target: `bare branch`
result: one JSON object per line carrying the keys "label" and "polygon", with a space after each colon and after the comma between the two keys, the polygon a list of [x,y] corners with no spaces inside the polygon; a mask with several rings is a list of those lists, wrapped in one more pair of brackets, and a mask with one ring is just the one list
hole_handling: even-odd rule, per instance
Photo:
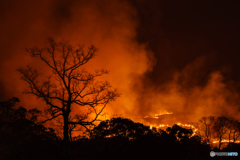
{"label": "bare branch", "polygon": [[52,117],[45,120],[39,123],[41,123],[42,124],[48,121],[50,121],[56,118],[61,115],[64,115],[62,114],[57,114],[59,115],[52,116]]}
{"label": "bare branch", "polygon": [[[63,121],[64,139],[68,140],[69,133],[74,129],[76,125],[80,125],[84,127],[88,130],[88,126],[95,126],[94,122],[97,121],[99,116],[109,102],[114,100],[121,95],[114,89],[110,89],[112,88],[108,81],[102,82],[96,81],[96,78],[109,73],[107,70],[96,70],[95,73],[90,73],[81,67],[92,59],[97,51],[97,48],[93,45],[88,48],[88,51],[84,52],[83,46],[74,47],[66,41],[59,42],[55,42],[55,40],[50,37],[47,39],[48,47],[42,48],[35,47],[26,50],[34,57],[36,57],[43,61],[53,72],[53,76],[47,76],[47,79],[41,83],[38,82],[38,76],[40,75],[38,71],[28,66],[26,69],[22,68],[18,69],[22,76],[21,78],[29,84],[29,89],[24,92],[30,94],[42,99],[46,102],[47,106],[46,112],[50,118],[49,117],[41,123],[55,119],[61,115],[63,116]],[[70,118],[70,114],[72,114],[73,107],[78,107],[81,109],[88,108],[90,109],[81,115],[76,114],[74,118]],[[88,118],[93,114],[94,114],[93,119]],[[54,75],[55,80],[51,79]]]}

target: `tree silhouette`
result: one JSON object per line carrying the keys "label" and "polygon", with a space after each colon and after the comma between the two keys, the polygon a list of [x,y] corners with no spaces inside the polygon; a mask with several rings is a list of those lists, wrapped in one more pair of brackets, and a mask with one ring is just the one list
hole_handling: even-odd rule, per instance
{"label": "tree silhouette", "polygon": [[167,159],[207,159],[204,157],[209,156],[209,153],[210,149],[209,149],[208,145],[202,144],[199,136],[192,136],[193,133],[191,129],[182,128],[181,126],[175,125],[166,129],[166,131],[159,129],[154,128],[150,129],[150,127],[142,124],[134,122],[129,119],[119,117],[117,118],[113,118],[109,120],[103,121],[97,126],[92,129],[92,136],[90,141],[94,142],[94,148],[91,149],[91,151],[98,151],[96,154],[99,159],[153,159],[157,157],[161,158],[163,155],[167,157]]}
{"label": "tree silhouette", "polygon": [[228,127],[229,122],[228,124],[229,119],[227,117],[223,116],[219,117],[218,116],[214,122],[213,127],[213,128],[215,135],[215,136],[218,140],[219,144],[219,149],[220,149],[222,145],[222,141],[224,137],[225,136],[227,135]]}
{"label": "tree silhouette", "polygon": [[[29,84],[29,89],[24,91],[25,93],[34,95],[39,98],[43,99],[47,103],[46,113],[49,117],[44,122],[58,118],[62,116],[61,121],[63,124],[63,136],[65,142],[69,141],[69,125],[80,125],[88,129],[88,125],[94,125],[94,123],[98,118],[98,117],[109,102],[119,97],[119,93],[114,89],[111,86],[107,81],[103,82],[94,80],[98,77],[109,72],[105,70],[96,70],[95,73],[90,73],[83,68],[82,67],[92,59],[96,55],[97,49],[93,46],[89,47],[87,52],[84,51],[83,46],[73,46],[66,41],[56,42],[53,38],[49,37],[47,40],[48,46],[45,48],[41,48],[35,47],[27,50],[33,57],[37,57],[45,63],[53,72],[52,76],[47,76],[45,81],[39,82],[38,78],[40,74],[37,70],[29,66],[26,68],[19,68],[18,70],[22,76],[21,78]],[[83,112],[75,114],[72,111],[76,107]]]}
{"label": "tree silhouette", "polygon": [[[5,136],[9,137],[13,138],[15,135],[18,139],[22,139],[18,137],[22,136],[27,137],[29,134],[29,137],[36,135],[37,136],[42,138],[40,139],[52,139],[56,140],[57,138],[52,128],[46,128],[42,125],[37,123],[37,118],[39,114],[41,111],[37,110],[36,108],[27,110],[23,107],[17,107],[15,106],[17,102],[20,102],[18,98],[14,97],[13,98],[8,100],[4,102],[0,102],[0,131],[5,134]],[[3,138],[3,136],[0,137]],[[6,141],[6,137],[5,138]]]}
{"label": "tree silhouette", "polygon": [[150,128],[149,126],[146,126],[140,123],[136,123],[132,121],[129,119],[118,117],[116,118],[112,118],[112,119],[100,122],[100,124],[92,129],[92,133],[91,138],[109,138],[116,137],[127,138],[128,140],[132,140],[141,138],[142,136],[150,134],[153,132]]}
{"label": "tree silhouette", "polygon": [[53,141],[57,141],[58,139],[52,128],[46,128],[42,125],[37,123],[38,114],[41,112],[35,108],[28,110],[22,107],[17,107],[16,105],[19,99],[14,97],[4,102],[0,102],[0,159],[34,159],[34,156],[38,156],[39,159],[46,159],[47,156],[41,153],[44,149],[49,148]]}
{"label": "tree silhouette", "polygon": [[233,143],[240,138],[240,122],[237,120],[233,118],[228,118],[227,123],[227,125],[226,123],[228,129],[227,133],[228,135],[229,143],[231,143],[231,139]]}
{"label": "tree silhouette", "polygon": [[180,127],[180,126],[176,124],[171,127],[168,127],[166,130],[166,131],[169,135],[170,137],[174,137],[175,141],[184,142],[188,141],[188,140],[193,133],[192,129],[188,129]]}
{"label": "tree silhouette", "polygon": [[216,119],[212,116],[208,116],[210,117],[202,117],[197,124],[197,126],[196,126],[198,130],[197,133],[202,139],[204,143],[205,143],[209,144],[211,140],[212,136],[213,129],[212,128],[214,123],[214,119]]}

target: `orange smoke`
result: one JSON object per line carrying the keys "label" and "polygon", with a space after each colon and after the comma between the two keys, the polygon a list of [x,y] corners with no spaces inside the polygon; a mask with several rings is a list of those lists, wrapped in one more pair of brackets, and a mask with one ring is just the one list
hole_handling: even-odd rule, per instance
{"label": "orange smoke", "polygon": [[[44,1],[40,3],[30,3],[26,6],[18,4],[14,5],[6,12],[4,20],[9,22],[11,27],[16,23],[19,27],[8,29],[17,32],[10,39],[7,33],[0,34],[7,40],[3,44],[8,43],[9,48],[6,47],[6,52],[9,52],[9,56],[4,56],[4,61],[1,65],[0,73],[4,76],[0,82],[4,85],[5,93],[3,99],[7,99],[13,96],[19,97],[23,105],[28,108],[36,107],[40,108],[44,108],[44,104],[40,101],[29,95],[22,95],[22,91],[28,86],[24,82],[20,80],[20,75],[14,70],[20,66],[25,66],[28,64],[40,70],[45,76],[52,73],[42,62],[30,57],[24,49],[27,47],[40,46],[44,46],[43,42],[45,37],[50,36],[54,37],[58,41],[64,39],[70,41],[73,45],[78,44],[84,44],[86,48],[91,44],[95,45],[99,50],[97,57],[84,67],[90,71],[103,68],[109,70],[110,74],[101,78],[108,81],[122,93],[122,97],[114,104],[109,105],[106,110],[114,113],[121,114],[132,112],[136,98],[135,94],[131,89],[133,82],[132,76],[139,75],[151,69],[154,63],[153,53],[147,51],[144,44],[139,44],[136,40],[137,15],[135,10],[127,1],[112,1],[107,0],[103,1],[87,1],[89,2],[78,1],[74,2]],[[45,10],[40,12],[40,8],[45,8]],[[20,11],[21,15],[16,14]],[[13,38],[14,40],[10,43]]]}
{"label": "orange smoke", "polygon": [[[162,119],[153,123],[165,124],[174,124],[179,122],[186,123],[197,122],[201,117],[206,116],[219,116],[223,115],[237,118],[240,114],[238,109],[239,99],[239,95],[235,89],[233,83],[230,81],[226,81],[221,72],[223,71],[216,71],[209,74],[208,77],[205,77],[205,83],[200,85],[190,85],[192,84],[196,84],[197,81],[200,81],[199,76],[203,70],[207,57],[199,57],[193,63],[187,64],[185,68],[180,71],[176,71],[174,72],[172,80],[158,86],[154,86],[150,83],[148,83],[150,87],[146,88],[143,86],[135,92],[141,93],[138,100],[139,100],[136,106],[138,114],[144,116],[154,115],[157,113],[164,113],[168,111],[174,112],[172,115],[162,116]],[[152,123],[150,119],[145,118],[143,123]],[[160,119],[161,115],[156,118]]]}
{"label": "orange smoke", "polygon": [[[110,115],[118,115],[148,124],[159,126],[160,124],[189,123],[199,120],[203,116],[214,115],[212,116],[229,115],[235,117],[239,116],[238,104],[240,99],[239,95],[234,89],[234,84],[224,78],[222,72],[225,70],[216,70],[210,74],[203,80],[201,76],[205,66],[209,57],[200,56],[192,62],[186,65],[182,70],[176,69],[172,72],[172,79],[162,84],[155,84],[150,80],[143,80],[147,72],[151,72],[157,61],[153,52],[148,50],[148,45],[137,42],[138,15],[137,10],[127,1],[116,0],[114,1],[109,0],[71,1],[70,2],[53,0],[55,1],[28,2],[22,3],[16,1],[13,3],[5,2],[8,9],[3,11],[3,22],[0,27],[1,41],[2,46],[1,51],[0,76],[1,74],[0,85],[3,93],[0,93],[0,100],[6,100],[14,96],[20,99],[23,107],[30,108],[36,107],[40,109],[44,108],[45,104],[41,101],[30,95],[23,95],[22,91],[27,87],[26,83],[20,80],[20,76],[15,70],[20,66],[25,66],[28,64],[39,69],[45,76],[52,73],[42,62],[30,57],[24,49],[27,47],[40,46],[44,46],[43,42],[45,37],[52,36],[58,41],[63,39],[69,40],[72,45],[83,44],[87,47],[91,44],[95,45],[99,50],[97,56],[85,66],[86,70],[92,71],[101,68],[109,70],[110,74],[102,77],[98,80],[108,80],[113,87],[117,88],[122,95],[116,101],[109,104],[104,111]],[[111,117],[102,115],[103,119]],[[204,81],[204,84],[198,84],[199,81]]]}

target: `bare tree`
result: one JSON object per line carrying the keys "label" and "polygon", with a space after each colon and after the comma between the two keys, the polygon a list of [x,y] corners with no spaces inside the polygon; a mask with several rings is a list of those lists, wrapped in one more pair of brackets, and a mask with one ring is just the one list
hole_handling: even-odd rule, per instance
{"label": "bare tree", "polygon": [[238,140],[240,137],[240,122],[237,120],[233,118],[229,118],[231,119],[228,119],[227,123],[228,131],[227,131],[229,142],[230,143],[232,139],[233,144],[234,142],[235,144],[236,140]]}
{"label": "bare tree", "polygon": [[215,133],[215,137],[218,139],[219,143],[219,149],[220,149],[222,144],[222,140],[224,139],[227,134],[228,128],[228,121],[229,119],[227,117],[223,116],[219,117],[217,117],[215,121],[214,120],[213,129]]}
{"label": "bare tree", "polygon": [[[53,38],[49,37],[47,40],[48,47],[44,48],[35,47],[26,50],[34,57],[40,58],[53,72],[52,76],[47,76],[45,81],[39,82],[38,78],[40,74],[37,70],[29,66],[26,68],[19,68],[18,70],[22,76],[21,78],[29,84],[29,88],[25,92],[25,93],[34,95],[39,98],[43,99],[47,105],[46,111],[48,118],[44,122],[61,117],[63,125],[63,136],[65,142],[69,141],[69,133],[72,129],[70,126],[80,125],[88,129],[89,126],[92,126],[108,103],[120,96],[116,89],[112,88],[109,82],[96,81],[96,78],[109,72],[105,70],[96,70],[95,73],[91,73],[85,70],[82,66],[89,62],[96,55],[97,49],[93,46],[89,47],[87,52],[84,51],[83,46],[73,46],[66,41],[56,42]],[[73,114],[74,107],[79,109],[85,114]],[[73,118],[70,119],[70,113]]]}
{"label": "bare tree", "polygon": [[203,141],[208,144],[210,143],[212,136],[212,127],[214,123],[214,117],[212,116],[208,116],[210,117],[202,117],[197,124],[198,134],[201,138],[202,136]]}

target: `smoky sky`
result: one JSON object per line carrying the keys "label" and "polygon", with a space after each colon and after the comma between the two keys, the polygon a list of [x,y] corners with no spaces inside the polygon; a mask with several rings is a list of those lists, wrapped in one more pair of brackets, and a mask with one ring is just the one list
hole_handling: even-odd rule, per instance
{"label": "smoky sky", "polygon": [[240,57],[239,40],[240,34],[239,30],[240,26],[239,1],[210,1],[202,0],[196,1],[186,0],[182,1],[174,0],[169,1],[163,0],[127,0],[79,1],[75,0],[65,1],[26,1],[0,1],[1,34],[0,43],[0,70],[1,76],[0,85],[1,89],[0,100],[6,100],[16,95],[24,102],[23,106],[28,104],[36,106],[40,103],[34,103],[35,99],[30,102],[27,95],[21,95],[22,91],[27,85],[20,80],[20,75],[15,71],[17,67],[28,64],[38,67],[42,65],[32,59],[25,51],[26,47],[42,45],[45,37],[51,36],[58,40],[64,39],[74,43],[79,43],[87,45],[92,44],[96,45],[99,49],[98,57],[87,66],[94,68],[102,67],[111,70],[108,78],[112,85],[120,90],[122,95],[120,99],[112,103],[107,111],[128,117],[135,116],[152,116],[160,112],[170,111],[180,120],[186,119],[189,121],[205,115],[230,115],[234,113],[236,118],[239,114],[240,70],[239,61]]}
{"label": "smoky sky", "polygon": [[[228,108],[235,108],[238,113],[239,109],[239,102],[238,98],[240,74],[238,73],[240,68],[239,61],[240,53],[238,40],[240,35],[239,29],[240,25],[239,19],[240,15],[238,9],[240,5],[238,1],[160,1],[152,1],[148,2],[142,1],[139,3],[134,2],[137,7],[140,23],[137,29],[137,38],[139,42],[147,43],[150,50],[152,50],[157,61],[153,69],[141,76],[141,89],[137,89],[137,92],[141,92],[138,99],[139,105],[147,105],[151,106],[159,101],[164,102],[163,97],[168,98],[170,102],[179,99],[176,104],[163,104],[159,102],[159,106],[173,106],[167,109],[177,112],[177,114],[182,115],[182,119],[187,119],[191,112],[197,117],[204,115],[227,115],[232,116],[234,112],[227,112]],[[213,75],[220,77],[216,82],[217,90],[213,91],[214,89],[210,85],[213,81]],[[225,107],[215,103],[219,99],[223,99],[218,96],[223,96]],[[191,101],[202,99],[201,95],[207,99],[202,102],[191,103]],[[214,94],[204,93],[210,87]],[[207,104],[208,98],[212,99],[211,105]],[[212,111],[206,110],[206,106],[212,107]],[[194,94],[199,93],[199,89],[201,93],[196,97],[192,97]],[[174,94],[178,95],[172,99],[170,97]],[[155,97],[149,101],[147,97]],[[224,95],[227,91],[231,95]],[[171,91],[173,87],[175,91]]]}
{"label": "smoky sky", "polygon": [[148,74],[157,84],[160,79],[161,82],[163,76],[156,76],[163,74],[162,70],[176,69],[178,70],[183,68],[187,63],[191,62],[198,57],[202,55],[206,55],[210,57],[206,71],[208,73],[212,71],[221,69],[228,66],[229,72],[225,73],[227,78],[239,81],[240,77],[238,73],[239,67],[239,45],[238,41],[240,34],[239,30],[240,24],[239,20],[240,16],[238,9],[239,5],[239,1],[182,1],[160,1],[154,4],[159,6],[155,10],[160,10],[158,15],[154,10],[151,10],[151,6],[147,9],[145,9],[146,14],[140,11],[141,15],[149,15],[147,16],[141,16],[142,24],[138,29],[138,40],[142,42],[148,42],[150,47],[154,52],[158,62],[153,72]]}

